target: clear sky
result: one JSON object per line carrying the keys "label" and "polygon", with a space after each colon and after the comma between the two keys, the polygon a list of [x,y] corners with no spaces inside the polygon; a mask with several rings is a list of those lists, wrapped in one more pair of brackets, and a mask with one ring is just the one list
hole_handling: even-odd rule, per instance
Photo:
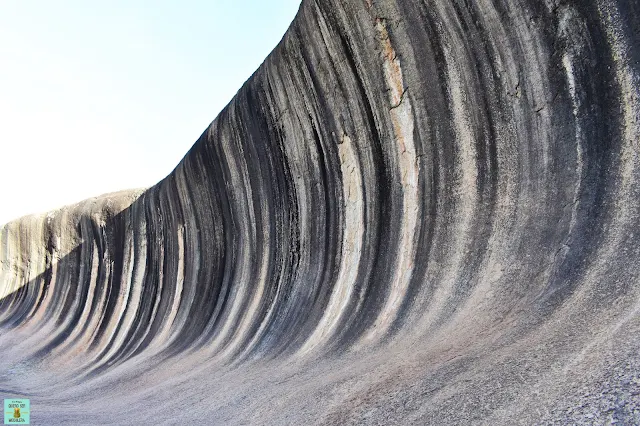
{"label": "clear sky", "polygon": [[26,214],[42,212],[108,192],[151,186],[169,173],[220,111],[278,43],[297,12],[301,0],[118,0],[112,1],[60,0],[0,0],[0,224]]}

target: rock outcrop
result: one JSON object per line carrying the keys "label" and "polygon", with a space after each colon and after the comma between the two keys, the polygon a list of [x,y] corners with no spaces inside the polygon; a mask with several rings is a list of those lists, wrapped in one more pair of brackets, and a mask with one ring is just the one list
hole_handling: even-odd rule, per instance
{"label": "rock outcrop", "polygon": [[106,196],[43,216],[26,217],[3,227],[0,236],[0,395],[30,397],[34,424],[140,423],[143,419],[164,424],[289,423],[463,424],[640,423],[640,2],[628,0],[306,0],[283,40],[166,179],[146,191]]}

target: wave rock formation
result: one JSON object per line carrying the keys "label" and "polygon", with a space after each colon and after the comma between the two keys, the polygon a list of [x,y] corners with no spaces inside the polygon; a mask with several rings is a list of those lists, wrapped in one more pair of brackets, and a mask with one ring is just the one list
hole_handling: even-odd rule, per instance
{"label": "wave rock formation", "polygon": [[0,230],[0,395],[31,398],[33,424],[155,423],[160,424],[343,424],[347,423],[424,424],[640,423],[640,3],[634,0],[305,0],[283,40],[166,179],[146,191],[111,194],[44,215],[21,218]]}

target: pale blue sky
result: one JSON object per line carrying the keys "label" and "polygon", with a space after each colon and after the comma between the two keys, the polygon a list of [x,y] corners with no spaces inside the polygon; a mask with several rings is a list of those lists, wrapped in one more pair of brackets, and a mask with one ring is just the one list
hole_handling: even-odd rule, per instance
{"label": "pale blue sky", "polygon": [[298,9],[301,0],[185,0],[181,1],[141,0],[94,1],[80,0],[0,0],[0,215],[0,224],[29,213],[42,212],[107,192],[151,186],[171,171],[199,136],[281,39]]}

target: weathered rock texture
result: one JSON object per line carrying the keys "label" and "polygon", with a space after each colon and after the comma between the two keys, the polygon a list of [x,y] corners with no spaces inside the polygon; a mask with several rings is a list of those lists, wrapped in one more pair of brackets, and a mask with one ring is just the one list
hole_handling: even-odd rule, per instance
{"label": "weathered rock texture", "polygon": [[148,191],[93,200],[45,216],[22,219],[1,229],[0,395],[30,396],[34,424],[144,423],[165,424],[379,423],[457,424],[640,423],[640,61],[640,2],[633,0],[305,0],[285,38],[168,177]]}

